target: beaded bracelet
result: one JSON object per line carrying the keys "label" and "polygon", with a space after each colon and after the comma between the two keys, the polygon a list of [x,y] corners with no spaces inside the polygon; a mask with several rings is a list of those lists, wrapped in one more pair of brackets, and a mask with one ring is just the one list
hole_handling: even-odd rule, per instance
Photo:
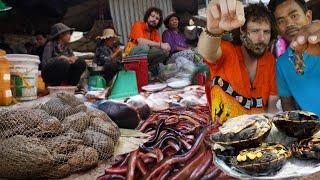
{"label": "beaded bracelet", "polygon": [[210,37],[213,38],[220,38],[226,34],[227,32],[224,31],[224,32],[218,34],[214,34],[210,32],[209,31],[206,27],[205,32],[205,34]]}

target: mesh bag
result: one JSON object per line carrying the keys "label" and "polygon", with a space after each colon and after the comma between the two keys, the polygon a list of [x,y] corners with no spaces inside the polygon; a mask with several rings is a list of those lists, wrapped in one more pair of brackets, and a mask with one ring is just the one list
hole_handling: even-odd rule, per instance
{"label": "mesh bag", "polygon": [[70,94],[64,93],[58,93],[55,97],[46,102],[44,105],[40,106],[40,108],[44,110],[52,116],[56,117],[60,120],[63,120],[68,116],[81,112],[81,111],[86,112],[87,109],[85,105],[79,100],[74,96]]}
{"label": "mesh bag", "polygon": [[113,155],[114,149],[118,142],[120,134],[119,128],[105,113],[99,110],[87,111],[85,105],[72,95],[66,94],[58,94],[42,105],[30,108],[16,109],[0,109],[0,178],[61,178],[75,172],[89,169],[96,166],[100,160],[108,159]]}

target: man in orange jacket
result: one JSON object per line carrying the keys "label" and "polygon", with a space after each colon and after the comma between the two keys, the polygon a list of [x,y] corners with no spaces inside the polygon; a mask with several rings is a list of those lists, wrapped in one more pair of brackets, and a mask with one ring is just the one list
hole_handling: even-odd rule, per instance
{"label": "man in orange jacket", "polygon": [[138,21],[134,23],[131,32],[129,36],[129,41],[127,46],[131,46],[132,48],[129,53],[129,55],[136,55],[147,54],[148,58],[149,67],[153,75],[157,75],[157,68],[159,63],[164,63],[169,54],[171,48],[169,44],[161,42],[160,34],[158,30],[162,24],[163,20],[162,10],[155,7],[150,7],[146,12],[144,17],[144,21]]}
{"label": "man in orange jacket", "polygon": [[[205,58],[209,67],[211,79],[209,95],[211,102],[212,117],[221,124],[230,118],[244,114],[248,114],[264,112],[277,112],[276,103],[278,99],[277,94],[275,74],[275,59],[272,54],[268,51],[268,47],[271,41],[276,38],[276,33],[275,26],[272,21],[270,13],[263,3],[255,4],[250,4],[244,9],[243,5],[240,1],[232,0],[212,0],[208,7],[207,18],[207,28],[200,37],[198,46],[200,54]],[[224,33],[232,30],[233,42],[220,41]]]}

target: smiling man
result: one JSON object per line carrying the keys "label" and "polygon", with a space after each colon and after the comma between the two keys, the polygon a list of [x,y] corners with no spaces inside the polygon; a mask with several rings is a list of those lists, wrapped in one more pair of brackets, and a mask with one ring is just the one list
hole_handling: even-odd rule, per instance
{"label": "smiling man", "polygon": [[300,109],[313,112],[320,116],[320,49],[320,22],[312,22],[312,12],[306,8],[306,4],[304,0],[271,0],[268,5],[276,20],[278,33],[286,39],[290,46],[282,56],[277,60],[277,79],[278,93],[281,99],[283,111],[286,111]]}
{"label": "smiling man", "polygon": [[[276,38],[275,28],[272,22],[271,14],[266,7],[262,3],[256,4],[250,4],[244,9],[243,5],[240,1],[232,0],[213,0],[209,5],[207,13],[207,29],[200,37],[198,45],[200,54],[205,58],[210,68],[211,80],[210,95],[213,120],[219,120],[221,124],[230,118],[244,114],[248,114],[264,112],[276,112],[277,93],[275,75],[275,60],[272,54],[268,51],[268,47],[271,41]],[[233,30],[233,43],[221,41],[221,38],[225,31],[230,31]]]}

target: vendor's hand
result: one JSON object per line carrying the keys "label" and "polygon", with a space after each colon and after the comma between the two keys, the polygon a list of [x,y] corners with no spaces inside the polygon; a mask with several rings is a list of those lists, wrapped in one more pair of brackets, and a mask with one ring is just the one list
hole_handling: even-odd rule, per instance
{"label": "vendor's hand", "polygon": [[121,57],[122,55],[122,50],[120,48],[116,48],[118,49],[115,49],[114,53],[117,57]]}
{"label": "vendor's hand", "polygon": [[210,33],[217,34],[223,33],[225,31],[229,31],[240,27],[244,25],[245,21],[244,6],[241,1],[233,0],[213,0],[209,3],[207,11],[207,28]]}
{"label": "vendor's hand", "polygon": [[69,62],[69,57],[62,55],[63,56],[59,56],[58,59],[61,60]]}
{"label": "vendor's hand", "polygon": [[161,49],[166,50],[164,51],[170,52],[171,48],[170,44],[166,43],[161,43]]}
{"label": "vendor's hand", "polygon": [[70,58],[69,56],[68,62],[71,64],[75,63],[75,62],[78,58],[75,56],[71,56]]}
{"label": "vendor's hand", "polygon": [[122,51],[119,47],[118,49],[114,50],[113,54],[111,55],[111,59],[115,62],[116,61],[120,58],[122,57]]}
{"label": "vendor's hand", "polygon": [[302,52],[306,50],[309,44],[313,45],[318,44],[320,43],[320,21],[315,21],[317,22],[314,22],[301,28],[298,34],[293,40],[290,45],[293,50],[300,52]]}

